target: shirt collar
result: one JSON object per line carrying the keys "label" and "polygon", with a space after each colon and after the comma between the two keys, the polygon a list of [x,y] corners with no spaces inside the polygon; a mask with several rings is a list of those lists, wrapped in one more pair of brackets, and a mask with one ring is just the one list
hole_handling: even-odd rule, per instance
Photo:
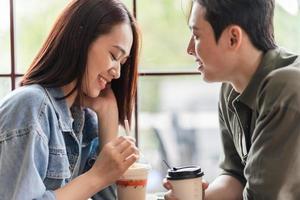
{"label": "shirt collar", "polygon": [[291,57],[292,56],[296,56],[285,52],[281,49],[280,48],[276,48],[268,51],[265,53],[260,64],[258,68],[252,77],[248,85],[241,95],[237,98],[246,105],[253,110],[254,110],[257,93],[261,84],[261,83],[266,76],[273,70],[280,67],[285,66],[290,64],[291,62],[287,63],[287,62]]}

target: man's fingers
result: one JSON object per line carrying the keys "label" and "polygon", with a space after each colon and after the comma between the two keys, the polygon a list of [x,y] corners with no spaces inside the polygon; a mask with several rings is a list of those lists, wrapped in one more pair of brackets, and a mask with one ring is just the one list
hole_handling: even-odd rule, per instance
{"label": "man's fingers", "polygon": [[172,191],[170,189],[169,191],[165,193],[164,198],[166,200],[178,200],[172,195]]}
{"label": "man's fingers", "polygon": [[163,185],[167,190],[171,190],[172,188],[172,186],[170,182],[166,179],[163,180]]}
{"label": "man's fingers", "polygon": [[202,180],[202,186],[203,190],[206,190],[208,188],[209,184],[206,180]]}

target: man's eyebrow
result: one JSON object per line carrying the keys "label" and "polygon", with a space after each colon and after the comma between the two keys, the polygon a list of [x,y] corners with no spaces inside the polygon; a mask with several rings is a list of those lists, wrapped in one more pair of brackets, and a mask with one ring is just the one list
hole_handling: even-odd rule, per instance
{"label": "man's eyebrow", "polygon": [[112,47],[116,48],[121,51],[121,52],[124,56],[126,53],[126,52],[122,47],[118,45],[115,45]]}

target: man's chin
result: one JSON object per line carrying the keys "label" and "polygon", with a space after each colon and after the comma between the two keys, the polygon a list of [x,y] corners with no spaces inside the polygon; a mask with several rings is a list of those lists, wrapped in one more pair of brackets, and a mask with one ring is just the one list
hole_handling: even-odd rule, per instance
{"label": "man's chin", "polygon": [[216,80],[212,77],[207,76],[207,74],[203,73],[201,73],[201,76],[204,82],[208,83],[212,83],[221,82],[217,80]]}

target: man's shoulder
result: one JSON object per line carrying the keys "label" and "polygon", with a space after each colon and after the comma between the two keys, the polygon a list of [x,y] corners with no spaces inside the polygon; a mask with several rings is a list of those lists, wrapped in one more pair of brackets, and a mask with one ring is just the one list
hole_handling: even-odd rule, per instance
{"label": "man's shoulder", "polygon": [[300,62],[296,63],[294,63],[284,67],[273,70],[266,76],[261,87],[264,88],[268,87],[268,89],[275,90],[280,90],[281,92],[298,91],[300,92],[299,90],[300,82]]}
{"label": "man's shoulder", "polygon": [[258,96],[259,99],[268,102],[268,104],[274,106],[278,105],[283,106],[289,106],[289,107],[293,106],[297,107],[300,103],[300,89],[299,91],[300,85],[300,66],[298,63],[297,65],[293,64],[282,68],[276,69],[269,73],[263,81],[259,89]]}

